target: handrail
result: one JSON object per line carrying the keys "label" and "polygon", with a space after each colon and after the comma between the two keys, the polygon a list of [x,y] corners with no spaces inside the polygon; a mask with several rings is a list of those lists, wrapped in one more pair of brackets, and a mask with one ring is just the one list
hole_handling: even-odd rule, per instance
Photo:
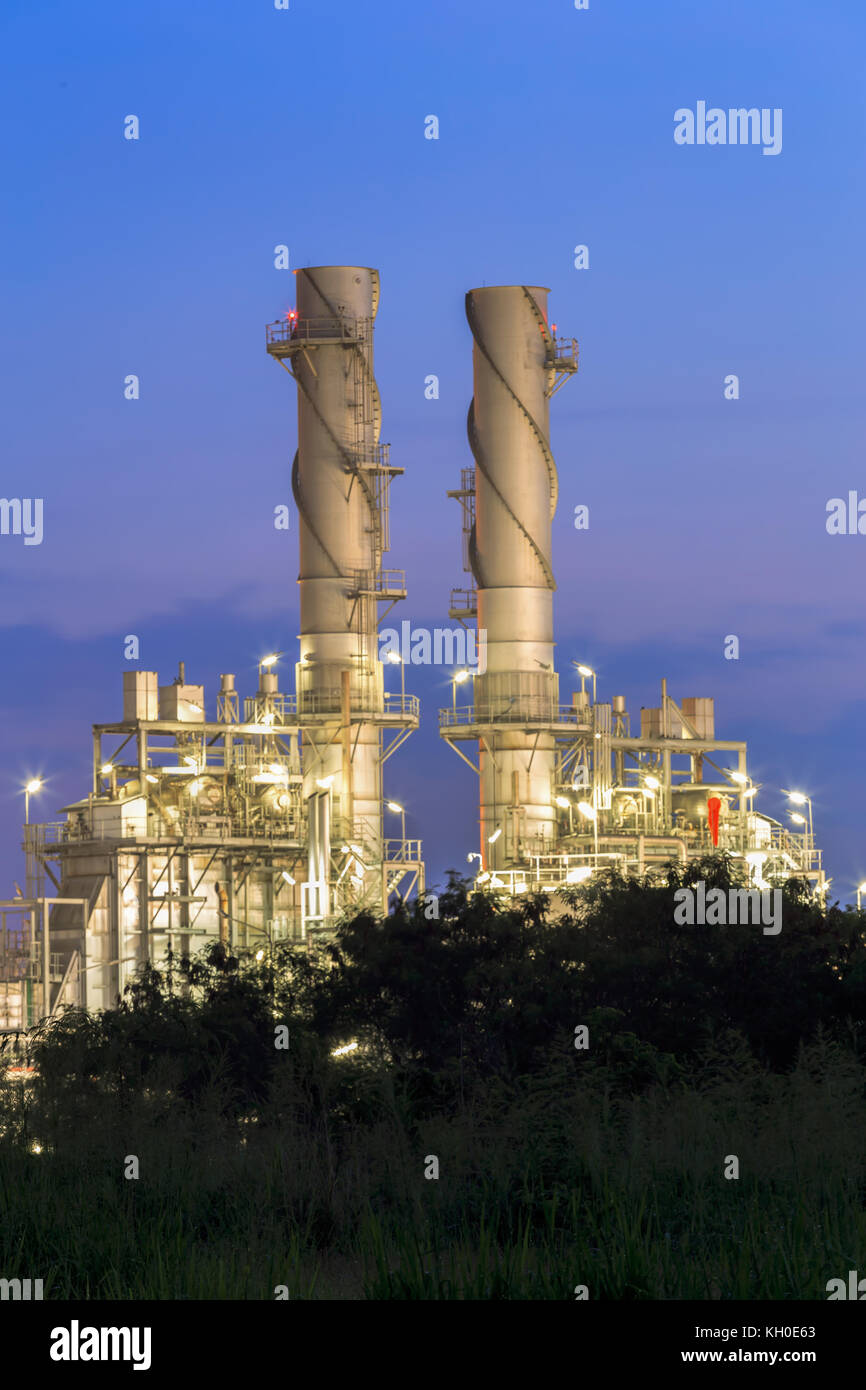
{"label": "handrail", "polygon": [[[442,707],[439,711],[439,727],[451,727],[473,725],[508,724],[526,725],[540,723],[566,724],[589,727],[585,709],[572,705],[556,705],[550,703],[545,714],[528,714],[524,711],[508,709],[495,715],[485,714],[474,706]],[[534,702],[541,702],[542,696],[526,696]]]}
{"label": "handrail", "polygon": [[295,342],[300,347],[308,341],[336,339],[349,343],[366,340],[366,319],[344,316],[331,316],[301,319],[291,318],[276,321],[266,326],[267,344]]}
{"label": "handrail", "polygon": [[390,568],[380,570],[375,574],[369,570],[353,570],[353,592],[388,595],[392,593],[406,593],[406,582],[405,571],[401,569]]}
{"label": "handrail", "polygon": [[563,366],[573,364],[577,368],[579,357],[579,348],[577,339],[557,338],[553,342],[553,349],[551,357],[552,364],[556,366]]}

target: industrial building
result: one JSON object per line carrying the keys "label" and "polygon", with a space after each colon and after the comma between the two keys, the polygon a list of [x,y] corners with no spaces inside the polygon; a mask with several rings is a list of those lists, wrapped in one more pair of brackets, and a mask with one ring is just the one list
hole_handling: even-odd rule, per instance
{"label": "industrial building", "polygon": [[[478,885],[507,894],[572,887],[607,867],[638,874],[721,850],[743,859],[754,887],[762,888],[800,875],[822,893],[826,883],[814,839],[809,798],[793,793],[794,804],[808,805],[808,815],[793,813],[804,830],[794,831],[758,811],[744,742],[719,739],[715,732],[714,701],[706,697],[671,698],[662,679],[658,705],[640,710],[639,728],[633,731],[624,696],[598,701],[596,672],[571,658],[581,682],[570,703],[561,703],[554,657],[552,523],[558,500],[558,476],[550,444],[550,398],[578,369],[578,346],[574,339],[558,338],[548,318],[547,288],[519,285],[474,289],[466,295],[466,312],[473,339],[473,393],[468,416],[468,436],[475,467],[462,470],[461,487],[449,493],[462,507],[464,569],[471,577],[468,587],[452,590],[450,616],[477,629],[477,646],[486,642],[486,670],[456,672],[453,703],[439,712],[440,736],[477,774],[479,789]],[[458,704],[457,688],[468,697]]]}
{"label": "industrial building", "polygon": [[[380,439],[382,409],[374,375],[373,336],[379,297],[378,273],[365,267],[318,267],[297,271],[297,307],[267,330],[266,350],[297,387],[298,439],[291,480],[299,521],[300,646],[292,694],[279,689],[279,652],[262,656],[256,690],[244,695],[227,672],[213,700],[184,670],[165,685],[154,670],[123,673],[122,716],[93,726],[91,783],[58,823],[25,823],[26,890],[0,903],[0,1032],[23,1030],[67,1004],[110,1008],[146,961],[161,967],[218,940],[235,950],[265,953],[274,941],[311,942],[351,911],[387,912],[392,895],[426,891],[420,840],[385,834],[386,799],[383,768],[419,724],[419,700],[406,692],[402,658],[379,659],[379,624],[407,592],[404,572],[383,567],[389,547],[389,486],[400,473]],[[662,681],[659,705],[642,711],[634,734],[623,696],[598,702],[595,673],[579,665],[580,689],[562,705],[554,656],[552,525],[559,485],[549,437],[550,398],[578,369],[577,344],[548,324],[547,289],[521,285],[472,290],[465,301],[474,344],[474,390],[467,424],[475,468],[464,468],[459,490],[468,587],[453,591],[450,612],[486,651],[484,670],[455,672],[453,704],[440,712],[440,734],[479,778],[478,884],[507,895],[570,887],[613,865],[631,873],[697,857],[715,847],[743,857],[756,887],[803,874],[821,892],[825,883],[809,817],[798,834],[757,812],[745,744],[717,739],[711,698],[671,699]],[[385,691],[389,663],[395,679],[399,692]]]}
{"label": "industrial building", "polygon": [[380,442],[381,406],[373,370],[373,336],[379,296],[378,272],[364,267],[318,267],[297,272],[297,308],[267,329],[266,350],[297,386],[298,442],[291,475],[300,531],[300,649],[292,695],[279,690],[279,652],[262,657],[256,690],[242,696],[233,674],[222,674],[211,716],[204,686],[189,682],[183,665],[170,685],[149,670],[123,673],[123,717],[93,726],[93,781],[80,801],[63,808],[65,822],[25,825],[26,892],[0,903],[0,1030],[20,1029],[68,1004],[109,1008],[146,960],[160,966],[218,940],[239,950],[265,951],[273,940],[308,941],[328,931],[349,910],[385,913],[392,894],[425,890],[420,840],[385,834],[383,766],[419,724],[419,703],[391,665],[399,691],[387,693],[377,643],[379,621],[406,593],[405,574],[382,566],[389,544],[389,490],[402,469],[390,463],[388,446]]}

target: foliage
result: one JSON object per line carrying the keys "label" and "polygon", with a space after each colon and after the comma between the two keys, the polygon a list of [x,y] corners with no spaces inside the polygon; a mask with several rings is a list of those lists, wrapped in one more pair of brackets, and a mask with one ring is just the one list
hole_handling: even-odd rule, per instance
{"label": "foliage", "polygon": [[[293,1297],[563,1298],[580,1282],[607,1298],[822,1297],[825,1279],[866,1262],[866,1122],[862,1041],[866,1006],[866,957],[862,914],[818,905],[803,884],[786,885],[780,935],[764,935],[759,926],[678,926],[673,893],[700,881],[725,888],[739,883],[737,864],[716,856],[652,883],[607,876],[561,902],[529,897],[506,910],[452,874],[432,921],[418,904],[403,905],[382,922],[363,915],[343,924],[331,945],[307,952],[282,945],[260,963],[213,946],[199,958],[142,973],[116,1009],[93,1015],[70,1009],[32,1038],[33,1083],[0,1078],[0,1259],[5,1277],[46,1277],[46,1297],[271,1298],[276,1284],[288,1284]],[[720,1155],[740,1156],[742,1180],[724,1181]],[[423,1177],[427,1154],[440,1159],[440,1181]],[[123,1177],[130,1154],[139,1158],[141,1178]],[[574,1047],[579,1025],[589,1029],[589,1048]],[[288,1029],[288,1049],[275,1046],[276,1029]]]}

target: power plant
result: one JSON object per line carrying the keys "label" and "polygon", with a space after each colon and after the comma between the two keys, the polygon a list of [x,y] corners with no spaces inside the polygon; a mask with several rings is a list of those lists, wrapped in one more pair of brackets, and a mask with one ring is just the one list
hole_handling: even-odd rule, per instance
{"label": "power plant", "polygon": [[[405,666],[393,649],[381,660],[380,623],[407,593],[404,571],[388,568],[390,483],[403,472],[380,439],[382,411],[374,373],[374,330],[379,298],[378,272],[346,266],[298,270],[296,308],[267,329],[266,351],[297,385],[298,438],[291,483],[299,521],[300,644],[292,694],[279,689],[279,651],[261,658],[256,690],[243,695],[233,673],[222,674],[210,715],[204,686],[188,680],[184,663],[167,685],[154,670],[124,672],[121,718],[93,725],[91,783],[60,822],[32,823],[25,805],[25,890],[0,902],[0,1032],[21,1031],[69,1004],[108,1009],[147,961],[170,970],[172,961],[219,940],[234,950],[265,953],[278,939],[304,943],[327,935],[347,912],[386,914],[394,894],[426,893],[421,841],[385,833],[386,795],[384,765],[419,725],[419,699],[405,691]],[[672,699],[662,681],[659,705],[640,711],[640,730],[633,735],[624,697],[598,702],[595,672],[572,661],[581,682],[569,705],[561,703],[555,660],[551,527],[559,490],[549,431],[550,398],[578,368],[578,346],[548,323],[547,289],[520,285],[470,290],[465,301],[473,345],[474,386],[467,427],[474,467],[464,468],[459,490],[468,587],[453,591],[449,615],[472,633],[485,666],[453,672],[453,704],[439,712],[439,734],[479,778],[478,886],[505,896],[574,887],[608,866],[641,873],[674,860],[684,863],[717,848],[742,858],[756,888],[803,875],[820,893],[826,885],[808,811],[802,835],[757,812],[744,743],[717,739],[711,698]],[[389,664],[401,689],[386,692],[384,675]]]}
{"label": "power plant", "polygon": [[374,375],[373,336],[380,289],[377,271],[361,267],[321,267],[297,272],[297,308],[267,329],[266,350],[297,385],[298,443],[291,476],[300,529],[300,649],[293,695],[279,690],[278,652],[260,661],[257,690],[241,697],[234,674],[222,674],[211,719],[203,686],[188,682],[184,664],[170,685],[149,670],[123,673],[123,718],[93,726],[93,779],[85,797],[64,809],[65,822],[25,825],[26,892],[0,904],[0,1029],[20,1029],[68,1004],[109,1008],[146,960],[158,966],[219,940],[234,949],[265,952],[274,940],[308,941],[329,931],[346,911],[386,912],[391,894],[425,890],[420,840],[384,834],[384,764],[418,726],[419,700],[407,692],[401,666],[398,693],[386,693],[377,639],[379,621],[406,593],[404,572],[382,567],[389,544],[389,489],[399,473],[380,438],[381,405]]}
{"label": "power plant", "polygon": [[[557,506],[558,478],[549,438],[549,399],[578,368],[578,346],[548,323],[547,289],[525,285],[474,289],[466,295],[466,313],[473,338],[473,393],[468,416],[468,438],[476,466],[462,471],[461,487],[447,494],[460,501],[463,515],[464,570],[472,576],[470,587],[452,591],[451,616],[466,625],[476,624],[476,647],[486,652],[485,670],[456,672],[452,705],[439,711],[440,735],[477,773],[479,788],[478,886],[510,894],[567,888],[606,868],[642,873],[672,861],[685,863],[717,849],[743,859],[753,886],[761,889],[796,875],[824,892],[821,852],[815,848],[809,798],[793,793],[795,804],[808,805],[809,818],[795,811],[804,832],[794,832],[754,808],[758,789],[748,774],[746,743],[716,738],[713,699],[692,696],[675,703],[662,679],[658,706],[641,709],[639,731],[633,734],[624,695],[598,702],[596,672],[572,659],[581,683],[570,704],[561,704],[554,656],[551,524]],[[457,704],[457,687],[470,693],[467,703]],[[460,747],[473,745],[477,762]]]}

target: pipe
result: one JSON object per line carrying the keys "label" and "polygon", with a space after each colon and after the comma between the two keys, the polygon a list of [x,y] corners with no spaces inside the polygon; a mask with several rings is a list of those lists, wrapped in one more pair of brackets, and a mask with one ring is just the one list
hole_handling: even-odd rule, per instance
{"label": "pipe", "polygon": [[354,833],[353,828],[354,817],[351,748],[351,672],[345,669],[341,673],[341,710],[342,732],[342,776],[344,813],[350,834]]}
{"label": "pipe", "polygon": [[43,1017],[48,1017],[50,1013],[50,943],[49,920],[49,902],[48,898],[42,898],[42,960],[43,982]]}
{"label": "pipe", "polygon": [[229,947],[229,928],[228,895],[222,883],[218,881],[215,886],[218,902],[219,928],[219,938],[222,945]]}

